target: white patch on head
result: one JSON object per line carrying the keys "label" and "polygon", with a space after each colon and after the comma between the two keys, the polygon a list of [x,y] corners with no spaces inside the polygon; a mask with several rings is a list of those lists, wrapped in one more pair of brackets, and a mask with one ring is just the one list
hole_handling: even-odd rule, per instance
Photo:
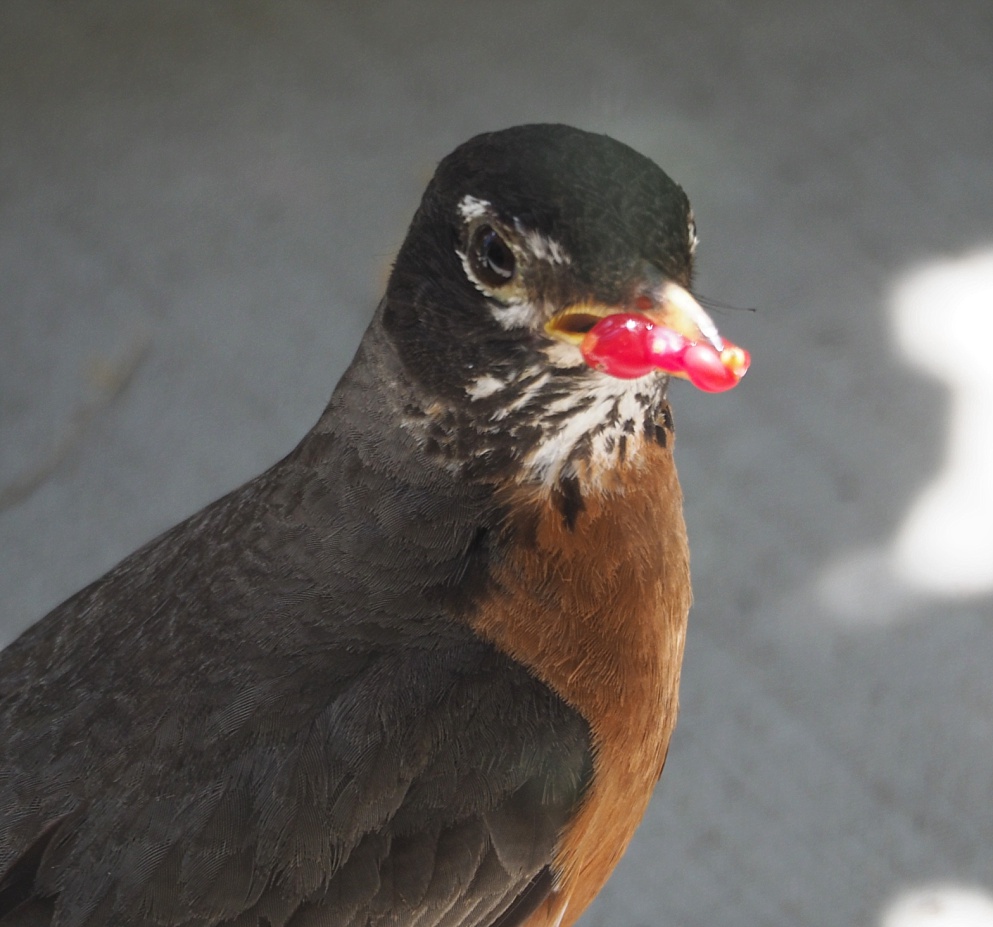
{"label": "white patch on head", "polygon": [[508,384],[504,381],[490,375],[482,375],[466,388],[466,392],[471,401],[475,401],[489,397],[506,388]]}
{"label": "white patch on head", "polygon": [[525,228],[519,221],[515,219],[515,227],[523,239],[533,256],[541,260],[558,265],[571,265],[571,257],[559,242],[534,230]]}
{"label": "white patch on head", "polygon": [[531,326],[535,317],[535,309],[529,302],[519,300],[503,303],[492,300],[490,307],[491,314],[501,327],[507,330],[518,328],[527,328]]}
{"label": "white patch on head", "polygon": [[688,229],[689,251],[691,255],[695,254],[699,242],[699,238],[697,232],[697,228],[692,210],[691,209],[688,219]]}
{"label": "white patch on head", "polygon": [[465,195],[460,201],[457,208],[464,221],[468,222],[474,219],[485,217],[491,215],[492,211],[492,204],[489,202],[470,195]]}

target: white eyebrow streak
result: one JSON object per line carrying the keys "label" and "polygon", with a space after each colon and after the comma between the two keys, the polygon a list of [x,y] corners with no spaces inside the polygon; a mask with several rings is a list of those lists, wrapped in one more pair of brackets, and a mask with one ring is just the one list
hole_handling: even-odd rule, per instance
{"label": "white eyebrow streak", "polygon": [[475,197],[471,195],[465,195],[458,204],[458,210],[464,221],[469,221],[476,218],[487,216],[492,214],[492,203]]}
{"label": "white eyebrow streak", "polygon": [[515,227],[525,240],[530,251],[537,258],[557,265],[571,265],[571,257],[559,242],[534,230],[524,228],[519,221],[515,219]]}

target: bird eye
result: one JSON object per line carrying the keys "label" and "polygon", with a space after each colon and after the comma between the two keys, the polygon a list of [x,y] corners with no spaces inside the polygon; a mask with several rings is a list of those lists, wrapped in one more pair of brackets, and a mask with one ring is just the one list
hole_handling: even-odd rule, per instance
{"label": "bird eye", "polygon": [[499,288],[511,280],[515,271],[516,263],[513,251],[492,227],[484,225],[474,231],[470,244],[468,255],[471,268],[478,281],[486,287]]}

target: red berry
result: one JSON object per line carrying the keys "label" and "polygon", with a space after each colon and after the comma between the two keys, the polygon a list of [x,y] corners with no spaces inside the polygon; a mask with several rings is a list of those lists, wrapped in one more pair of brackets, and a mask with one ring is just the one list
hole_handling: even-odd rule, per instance
{"label": "red berry", "polygon": [[720,355],[710,344],[697,343],[689,346],[684,355],[685,372],[691,382],[701,390],[709,392],[721,392],[733,388],[738,382],[740,378],[736,372],[726,366]]}
{"label": "red berry", "polygon": [[685,370],[684,355],[690,344],[684,336],[674,330],[656,325],[652,334],[650,349],[655,368],[673,373],[681,373]]}
{"label": "red berry", "polygon": [[691,342],[682,334],[654,323],[651,319],[636,313],[617,313],[601,318],[585,336],[581,344],[582,355],[589,366],[620,379],[634,379],[657,370],[684,376],[700,389],[709,392],[722,392],[735,387],[748,368],[751,359],[745,350],[727,341],[720,352],[707,342]]}
{"label": "red berry", "polygon": [[602,318],[585,336],[581,345],[581,351],[587,364],[617,378],[628,379],[640,377],[657,368],[651,350],[653,323],[644,316],[628,313],[617,313]]}

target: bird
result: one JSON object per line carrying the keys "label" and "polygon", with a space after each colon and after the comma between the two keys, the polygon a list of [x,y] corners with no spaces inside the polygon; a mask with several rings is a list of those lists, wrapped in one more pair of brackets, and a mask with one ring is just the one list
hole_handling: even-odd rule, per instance
{"label": "bird", "polygon": [[[651,160],[608,136],[557,124],[535,124],[479,134],[439,161],[396,257],[383,296],[353,358],[312,430],[278,463],[153,540],[39,620],[0,654],[0,927],[134,927],[569,927],[602,888],[631,839],[662,771],[674,726],[691,593],[689,554],[667,391],[672,378],[695,379],[688,349],[701,349],[736,383],[746,367],[691,293],[696,225],[685,191]],[[685,359],[624,367],[625,355],[665,335]]]}

